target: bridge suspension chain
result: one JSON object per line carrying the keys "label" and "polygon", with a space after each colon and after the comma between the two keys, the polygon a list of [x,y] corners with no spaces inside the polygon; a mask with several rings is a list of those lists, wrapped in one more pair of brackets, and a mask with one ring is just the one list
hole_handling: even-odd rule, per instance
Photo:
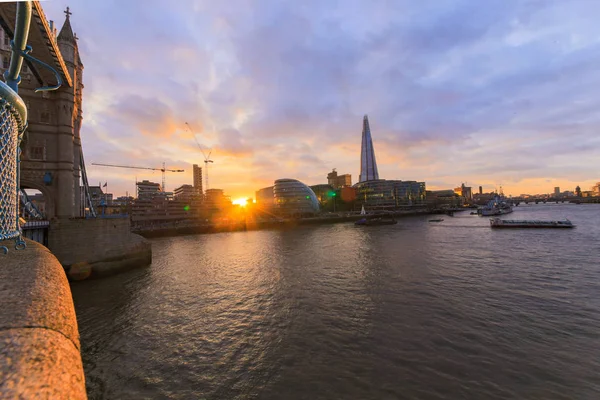
{"label": "bridge suspension chain", "polygon": [[[80,148],[80,161],[81,175],[83,183],[84,189],[84,203],[88,204],[89,210],[89,215],[96,219],[97,215],[92,202],[87,175],[85,167],[83,152],[82,148]],[[84,205],[84,211],[85,209],[85,204]],[[85,210],[84,215],[85,217]]]}

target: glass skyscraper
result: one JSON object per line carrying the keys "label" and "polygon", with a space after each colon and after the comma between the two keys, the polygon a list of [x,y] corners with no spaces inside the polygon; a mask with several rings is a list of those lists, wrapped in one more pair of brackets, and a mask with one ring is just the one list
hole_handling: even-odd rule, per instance
{"label": "glass skyscraper", "polygon": [[361,153],[361,169],[359,182],[353,186],[356,190],[356,200],[359,205],[367,206],[367,209],[373,210],[378,209],[393,209],[405,206],[421,205],[425,204],[426,190],[425,183],[423,182],[379,179],[377,166],[371,134],[369,123],[367,114],[363,119],[363,123]]}
{"label": "glass skyscraper", "polygon": [[376,160],[373,145],[369,123],[367,114],[363,119],[362,141],[361,148],[361,168],[359,182],[362,182],[374,180],[378,180],[379,178]]}

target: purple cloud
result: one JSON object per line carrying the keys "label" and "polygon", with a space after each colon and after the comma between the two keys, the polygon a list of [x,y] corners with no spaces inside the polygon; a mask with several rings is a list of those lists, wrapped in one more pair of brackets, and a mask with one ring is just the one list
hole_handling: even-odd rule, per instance
{"label": "purple cloud", "polygon": [[[190,122],[203,146],[215,148],[215,165],[211,167],[211,183],[242,196],[283,176],[307,180],[308,184],[322,183],[331,167],[358,176],[362,114],[369,113],[381,177],[418,180],[454,186],[466,180],[491,186],[506,181],[505,191],[520,194],[533,180],[558,179],[571,186],[597,181],[599,143],[596,137],[600,97],[595,89],[599,83],[600,45],[595,6],[585,1],[487,1],[483,7],[467,0],[374,2],[351,0],[338,4],[318,1],[290,2],[251,0],[236,2],[162,1],[130,2],[69,1],[84,63],[85,96],[83,137],[87,160],[130,158],[131,162],[168,163],[186,166],[190,173],[172,179],[173,184],[191,182],[191,164],[202,162],[202,157],[183,122]],[[62,24],[65,1],[43,2],[48,17]],[[246,186],[237,185],[240,174],[247,174]],[[101,176],[107,171],[89,168],[93,176]]]}

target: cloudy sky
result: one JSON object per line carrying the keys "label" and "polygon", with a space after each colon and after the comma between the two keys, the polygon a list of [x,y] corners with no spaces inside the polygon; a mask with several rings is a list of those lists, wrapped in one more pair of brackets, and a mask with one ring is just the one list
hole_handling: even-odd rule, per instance
{"label": "cloudy sky", "polygon": [[599,9],[596,1],[428,0],[304,0],[300,1],[256,0],[102,0],[50,0],[42,3],[48,17],[62,26],[64,8],[69,4],[85,70],[83,146],[91,182],[108,181],[109,189],[117,195],[135,191],[135,179],[161,180],[160,172],[91,167],[90,162],[159,167],[164,162],[187,172],[167,174],[167,190],[192,181],[191,163],[203,164],[203,156],[184,122],[189,122],[201,146],[212,148],[209,187],[223,189],[234,198],[254,195],[254,191],[286,176],[309,184],[326,183],[326,175],[333,167],[358,179],[362,117],[368,113],[381,178],[426,181],[428,189],[453,188],[463,182],[489,190],[502,186],[507,194],[552,192],[554,185],[572,191],[578,183],[585,191],[600,178],[600,40]]}

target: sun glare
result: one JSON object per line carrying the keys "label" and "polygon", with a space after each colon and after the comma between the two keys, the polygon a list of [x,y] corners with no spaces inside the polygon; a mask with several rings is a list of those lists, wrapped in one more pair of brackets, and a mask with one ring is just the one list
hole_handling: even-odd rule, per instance
{"label": "sun glare", "polygon": [[235,205],[239,205],[243,207],[245,207],[247,203],[247,198],[239,198],[231,202]]}

